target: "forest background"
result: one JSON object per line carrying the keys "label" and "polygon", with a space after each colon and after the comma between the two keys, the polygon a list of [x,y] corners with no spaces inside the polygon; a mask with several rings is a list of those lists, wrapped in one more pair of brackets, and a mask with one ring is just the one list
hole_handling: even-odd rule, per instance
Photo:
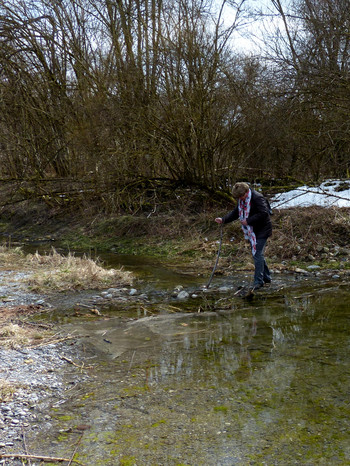
{"label": "forest background", "polygon": [[[174,217],[178,212],[196,214],[218,202],[213,208],[228,209],[231,184],[240,179],[260,186],[265,193],[334,177],[342,179],[350,177],[350,73],[350,13],[347,0],[268,0],[264,2],[249,0],[37,0],[0,0],[0,167],[2,211],[29,200],[43,203],[51,212],[89,210],[107,215],[149,217],[162,214]],[[253,41],[254,31],[259,31],[255,48],[242,49],[239,37],[249,34]]]}

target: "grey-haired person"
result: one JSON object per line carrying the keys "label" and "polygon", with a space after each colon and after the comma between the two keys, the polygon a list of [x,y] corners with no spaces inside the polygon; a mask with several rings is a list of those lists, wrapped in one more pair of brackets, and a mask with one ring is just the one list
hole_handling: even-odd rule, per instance
{"label": "grey-haired person", "polygon": [[262,194],[250,188],[248,184],[243,182],[239,182],[234,185],[232,192],[233,197],[237,200],[237,204],[234,210],[233,210],[223,217],[218,217],[214,220],[220,224],[226,224],[236,220],[240,221],[245,238],[250,242],[255,267],[253,289],[255,290],[271,282],[271,275],[264,256],[265,247],[268,239],[272,234],[272,224],[270,216],[270,207],[267,201]]}

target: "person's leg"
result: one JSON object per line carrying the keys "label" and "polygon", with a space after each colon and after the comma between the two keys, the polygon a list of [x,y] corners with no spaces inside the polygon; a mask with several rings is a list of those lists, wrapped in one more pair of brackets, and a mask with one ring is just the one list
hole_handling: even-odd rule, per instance
{"label": "person's leg", "polygon": [[271,275],[265,259],[264,260],[264,264],[263,279],[264,283],[271,283]]}
{"label": "person's leg", "polygon": [[267,240],[267,238],[261,238],[256,240],[256,252],[254,256],[255,271],[254,276],[254,282],[253,287],[260,287],[264,285],[264,278],[270,277],[266,262],[264,258],[264,251]]}

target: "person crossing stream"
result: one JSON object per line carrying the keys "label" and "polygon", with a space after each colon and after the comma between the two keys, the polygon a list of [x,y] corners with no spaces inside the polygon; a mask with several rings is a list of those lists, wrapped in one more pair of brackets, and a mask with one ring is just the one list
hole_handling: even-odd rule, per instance
{"label": "person crossing stream", "polygon": [[250,188],[248,184],[243,182],[238,182],[233,186],[232,195],[237,201],[236,208],[224,216],[215,218],[216,223],[223,225],[236,220],[240,220],[245,238],[250,242],[255,266],[254,281],[248,293],[251,294],[265,285],[271,283],[271,274],[264,256],[265,247],[268,239],[272,234],[272,224],[270,216],[271,211],[268,202],[263,195]]}

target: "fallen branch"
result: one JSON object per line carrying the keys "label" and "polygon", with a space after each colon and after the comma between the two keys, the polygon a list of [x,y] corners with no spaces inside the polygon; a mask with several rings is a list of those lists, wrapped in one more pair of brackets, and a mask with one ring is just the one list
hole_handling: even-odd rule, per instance
{"label": "fallen branch", "polygon": [[81,365],[79,365],[75,363],[70,359],[64,356],[61,356],[61,359],[71,364],[80,369],[90,369],[94,367],[95,366],[87,366],[85,367],[84,363]]}
{"label": "fallen branch", "polygon": [[17,454],[0,454],[0,458],[9,458],[30,459],[36,459],[45,462],[73,462],[81,466],[84,466],[83,463],[79,462],[78,461],[65,458],[51,457],[37,455]]}

